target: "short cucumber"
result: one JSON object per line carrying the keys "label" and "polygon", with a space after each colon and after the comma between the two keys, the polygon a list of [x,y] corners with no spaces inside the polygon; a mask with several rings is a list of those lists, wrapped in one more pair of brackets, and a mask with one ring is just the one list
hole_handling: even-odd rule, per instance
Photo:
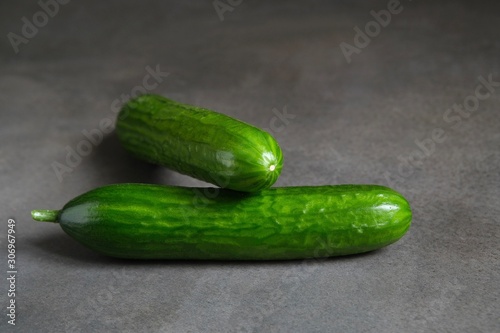
{"label": "short cucumber", "polygon": [[348,185],[270,188],[257,193],[246,193],[214,188],[193,188],[140,184],[118,184],[98,188],[77,197],[66,204],[62,210],[33,210],[32,215],[35,220],[58,222],[66,233],[93,250],[114,257],[148,259],[206,259],[229,260],[264,260],[314,258],[361,253],[377,249],[395,242],[405,234],[410,226],[412,214],[408,202],[398,193],[386,187],[374,185]]}
{"label": "short cucumber", "polygon": [[274,138],[267,132],[223,114],[206,109],[179,103],[157,95],[143,95],[127,102],[118,115],[116,128],[118,136],[123,146],[130,152],[137,157],[155,164],[159,164],[176,171],[228,189],[251,192],[270,187],[279,177],[283,163],[282,151]]}

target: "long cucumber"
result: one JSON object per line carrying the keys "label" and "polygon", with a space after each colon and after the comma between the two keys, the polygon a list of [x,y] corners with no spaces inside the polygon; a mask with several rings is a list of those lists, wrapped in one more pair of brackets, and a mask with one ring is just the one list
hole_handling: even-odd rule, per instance
{"label": "long cucumber", "polygon": [[146,259],[206,259],[229,260],[264,260],[314,258],[361,253],[381,248],[395,242],[405,234],[410,226],[412,214],[408,203],[403,196],[389,188],[375,185],[346,185],[270,188],[257,193],[247,193],[215,188],[194,188],[141,184],[117,184],[94,189],[71,200],[60,210],[34,210],[31,217],[38,221],[58,222],[66,233],[87,247],[103,254],[115,257]]}

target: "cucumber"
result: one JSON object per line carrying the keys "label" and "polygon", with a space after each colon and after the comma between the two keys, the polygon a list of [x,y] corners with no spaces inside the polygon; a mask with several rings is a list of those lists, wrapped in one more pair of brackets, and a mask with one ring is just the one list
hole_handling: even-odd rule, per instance
{"label": "cucumber", "polygon": [[229,189],[252,192],[267,188],[274,184],[281,172],[284,159],[279,145],[269,133],[223,114],[206,109],[179,103],[157,95],[144,95],[128,101],[121,110],[117,118],[116,129],[118,137],[125,149],[137,157],[149,162],[165,166],[180,173]]}
{"label": "cucumber", "polygon": [[410,225],[412,214],[408,203],[403,196],[389,188],[375,185],[340,185],[330,186],[270,188],[257,193],[247,193],[215,188],[195,188],[140,184],[116,184],[95,189],[79,196],[67,203],[62,210],[33,210],[32,214],[33,220],[58,222],[66,233],[90,249],[114,257],[144,259],[203,259],[226,260],[260,260],[316,258],[359,253],[375,250],[395,242],[406,233]]}

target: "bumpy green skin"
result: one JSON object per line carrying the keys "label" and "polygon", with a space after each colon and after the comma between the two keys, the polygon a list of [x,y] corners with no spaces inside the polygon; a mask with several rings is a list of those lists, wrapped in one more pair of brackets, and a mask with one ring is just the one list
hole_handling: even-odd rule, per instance
{"label": "bumpy green skin", "polygon": [[157,95],[144,95],[130,101],[123,107],[118,116],[116,130],[122,145],[135,156],[155,164],[160,164],[176,171],[228,189],[251,192],[270,187],[278,178],[282,168],[283,158],[281,150],[274,138],[268,133],[255,127],[225,115],[209,110],[179,103]]}
{"label": "bumpy green skin", "polygon": [[377,249],[393,243],[402,237],[410,226],[412,213],[408,202],[398,193],[388,188],[374,185],[349,185],[272,188],[256,193],[246,193],[214,188],[192,188],[139,184],[118,184],[95,189],[74,199],[64,206],[57,219],[66,233],[93,250],[113,257],[151,259],[206,259],[229,260],[261,260],[315,258],[360,253]]}

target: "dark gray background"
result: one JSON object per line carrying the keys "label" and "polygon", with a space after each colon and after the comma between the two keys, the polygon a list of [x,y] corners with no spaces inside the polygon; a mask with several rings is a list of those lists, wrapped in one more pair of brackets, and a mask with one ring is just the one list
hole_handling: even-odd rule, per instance
{"label": "dark gray background", "polygon": [[[499,307],[500,86],[467,117],[446,113],[454,104],[472,100],[480,76],[500,81],[500,32],[498,25],[500,6],[476,1],[401,1],[402,10],[347,62],[339,46],[343,42],[354,45],[355,30],[374,20],[369,11],[387,9],[387,1],[245,1],[224,13],[221,20],[211,1],[195,4],[176,4],[158,1],[72,1],[62,6],[16,54],[7,33],[22,34],[23,16],[32,22],[40,7],[35,1],[2,1],[0,8],[0,145],[0,170],[2,274],[0,330],[14,329],[7,324],[6,244],[7,218],[15,218],[17,242],[17,332],[135,332],[500,332]],[[373,183],[391,186],[407,196],[415,213],[412,228],[400,242],[366,255],[324,260],[261,263],[211,262],[131,262],[98,256],[69,238],[57,225],[32,222],[30,209],[58,209],[73,197],[100,185],[123,182],[139,182],[204,186],[201,182],[132,159],[123,151],[112,133],[59,180],[53,169],[54,162],[66,164],[67,149],[76,149],[86,137],[82,132],[97,129],[102,119],[114,119],[115,100],[141,86],[149,66],[170,74],[152,91],[184,102],[211,108],[264,128],[269,128],[284,150],[285,166],[276,186],[351,183]],[[443,137],[426,156],[416,142],[428,142],[439,128]],[[285,122],[273,122],[273,117],[285,111],[292,116]],[[403,161],[413,156],[413,166]]]}

